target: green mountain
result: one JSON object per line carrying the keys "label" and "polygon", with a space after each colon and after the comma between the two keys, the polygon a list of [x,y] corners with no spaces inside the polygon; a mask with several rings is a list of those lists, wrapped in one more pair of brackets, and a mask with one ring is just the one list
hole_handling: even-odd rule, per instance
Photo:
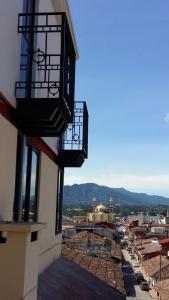
{"label": "green mountain", "polygon": [[135,193],[125,190],[127,189],[121,188],[111,188],[106,186],[102,186],[92,183],[87,183],[83,184],[75,184],[71,186],[68,185],[64,187],[64,204],[91,204],[93,196],[97,198],[97,203],[100,203],[107,204],[110,196],[113,198],[115,204],[118,205],[137,205],[135,206],[144,205],[149,206],[161,204],[162,205],[169,205],[169,198],[167,198],[160,196],[150,195],[143,193]]}

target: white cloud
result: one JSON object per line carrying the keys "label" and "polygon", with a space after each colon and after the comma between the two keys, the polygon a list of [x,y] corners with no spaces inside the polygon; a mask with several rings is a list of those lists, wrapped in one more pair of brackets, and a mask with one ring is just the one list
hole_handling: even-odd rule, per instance
{"label": "white cloud", "polygon": [[153,175],[145,175],[123,174],[119,174],[108,173],[104,174],[99,174],[99,176],[94,176],[90,175],[86,177],[84,176],[70,176],[72,175],[65,176],[65,184],[67,185],[71,185],[75,183],[79,184],[82,183],[93,182],[100,185],[105,185],[111,187],[115,187],[117,188],[122,187],[127,189],[131,191],[139,192],[143,192],[151,194],[155,194],[160,195],[169,196],[169,174]]}
{"label": "white cloud", "polygon": [[167,123],[169,123],[169,112],[167,112],[164,118],[164,121]]}

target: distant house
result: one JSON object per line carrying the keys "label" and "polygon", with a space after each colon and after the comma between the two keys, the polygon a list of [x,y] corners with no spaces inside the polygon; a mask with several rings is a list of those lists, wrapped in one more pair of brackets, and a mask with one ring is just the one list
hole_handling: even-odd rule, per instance
{"label": "distant house", "polygon": [[138,226],[140,227],[135,227],[130,229],[130,232],[134,234],[132,235],[135,235],[135,237],[140,238],[144,238],[145,237],[148,230],[148,228],[143,226]]}
{"label": "distant house", "polygon": [[169,279],[164,280],[160,281],[159,281],[156,286],[156,290],[160,300],[168,300],[169,298]]}
{"label": "distant house", "polygon": [[145,261],[142,261],[140,267],[145,278],[150,284],[153,287],[151,288],[155,288],[158,281],[159,282],[161,280],[169,279],[169,260],[162,256],[159,255]]}
{"label": "distant house", "polygon": [[159,242],[162,247],[162,254],[166,256],[169,256],[169,238],[164,238],[166,239],[161,239]]}
{"label": "distant house", "polygon": [[161,217],[160,215],[156,216],[152,216],[150,215],[144,214],[142,212],[138,213],[136,216],[136,214],[132,214],[127,217],[129,224],[130,226],[133,222],[137,221],[139,226],[145,223],[150,223],[159,222],[161,221]]}

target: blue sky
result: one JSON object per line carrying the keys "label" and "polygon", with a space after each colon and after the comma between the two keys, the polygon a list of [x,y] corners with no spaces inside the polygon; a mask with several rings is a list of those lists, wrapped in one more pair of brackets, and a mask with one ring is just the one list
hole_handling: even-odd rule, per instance
{"label": "blue sky", "polygon": [[80,169],[65,169],[65,184],[93,182],[114,187],[123,187],[129,190],[169,196],[169,0],[162,0],[69,0],[77,41],[80,56],[76,70],[76,100],[87,100],[90,117],[89,138],[89,158]]}

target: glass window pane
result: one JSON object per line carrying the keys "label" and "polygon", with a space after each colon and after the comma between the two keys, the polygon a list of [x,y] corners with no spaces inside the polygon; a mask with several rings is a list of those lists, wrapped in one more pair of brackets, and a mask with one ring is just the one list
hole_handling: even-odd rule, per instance
{"label": "glass window pane", "polygon": [[22,195],[21,202],[22,200],[21,207],[22,207],[21,210],[21,221],[24,221],[25,206],[25,202],[26,186],[27,170],[27,166],[28,160],[27,162],[28,154],[28,147],[26,144],[24,151],[24,156],[23,171],[22,186]]}
{"label": "glass window pane", "polygon": [[36,192],[37,174],[37,169],[38,159],[37,155],[33,150],[32,155],[31,173],[30,191],[30,195],[29,212],[29,221],[34,222],[36,218]]}

